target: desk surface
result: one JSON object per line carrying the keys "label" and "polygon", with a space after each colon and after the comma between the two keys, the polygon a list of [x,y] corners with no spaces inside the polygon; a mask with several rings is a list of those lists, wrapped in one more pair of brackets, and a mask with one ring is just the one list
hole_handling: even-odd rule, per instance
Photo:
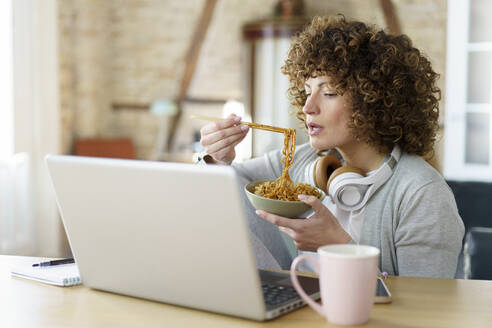
{"label": "desk surface", "polygon": [[[256,327],[260,326],[277,327],[332,327],[329,323],[307,306],[271,321],[263,323],[128,297],[90,289],[83,286],[65,287],[57,287],[10,276],[10,267],[14,265],[35,263],[39,258],[8,256],[2,255],[0,259],[0,327],[192,327]],[[492,281],[437,279],[402,277],[389,277],[385,280],[393,295],[393,302],[389,304],[376,304],[371,312],[370,321],[363,327],[490,327],[492,322]]]}

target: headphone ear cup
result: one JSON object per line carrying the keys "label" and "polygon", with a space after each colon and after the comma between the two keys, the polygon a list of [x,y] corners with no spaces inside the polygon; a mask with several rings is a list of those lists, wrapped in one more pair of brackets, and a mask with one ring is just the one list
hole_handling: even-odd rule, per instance
{"label": "headphone ear cup", "polygon": [[341,168],[341,164],[340,160],[336,157],[331,155],[327,155],[322,157],[315,162],[313,176],[316,187],[322,189],[328,196],[328,192],[327,183],[331,174],[339,168]]}
{"label": "headphone ear cup", "polygon": [[343,166],[338,168],[330,175],[330,176],[326,184],[326,189],[328,193],[329,191],[330,185],[331,183],[336,177],[348,172],[353,173],[359,174],[361,177],[365,177],[365,172],[362,170],[358,168],[349,166]]}

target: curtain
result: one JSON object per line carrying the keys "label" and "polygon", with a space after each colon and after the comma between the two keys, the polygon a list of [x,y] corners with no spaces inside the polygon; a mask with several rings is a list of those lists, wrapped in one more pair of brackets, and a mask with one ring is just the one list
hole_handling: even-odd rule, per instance
{"label": "curtain", "polygon": [[[25,211],[33,213],[31,219],[18,219],[20,214],[15,214],[14,220],[8,219],[0,222],[2,229],[0,243],[4,242],[13,254],[55,257],[62,257],[70,252],[58,211],[53,191],[44,159],[47,153],[60,153],[60,128],[58,63],[58,21],[56,0],[14,0],[12,3],[14,32],[13,38],[14,116],[14,153],[27,153],[29,156],[17,155],[7,161],[1,168],[8,171],[10,188],[5,186],[7,195],[12,201],[15,197],[16,205],[10,204],[7,211],[18,213]],[[27,193],[30,205],[18,205]],[[21,186],[27,186],[24,194],[12,190],[22,190]],[[25,167],[19,163],[24,162],[28,168],[26,174]],[[27,240],[28,246],[22,244],[22,239]],[[21,178],[23,169],[25,178]],[[13,176],[18,173],[18,177],[14,179]],[[18,160],[24,156],[24,161]],[[19,166],[12,164],[18,162]]]}
{"label": "curtain", "polygon": [[30,172],[29,157],[27,153],[20,153],[7,158],[0,160],[0,254],[13,254],[30,255],[34,253],[35,237],[35,232],[33,218],[33,208],[32,198],[30,192],[32,183],[30,177]]}

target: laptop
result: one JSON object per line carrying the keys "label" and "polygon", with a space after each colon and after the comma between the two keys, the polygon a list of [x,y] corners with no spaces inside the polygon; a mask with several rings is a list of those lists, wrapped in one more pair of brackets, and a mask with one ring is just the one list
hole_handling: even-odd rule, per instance
{"label": "laptop", "polygon": [[[242,189],[232,168],[225,166],[205,166],[189,164],[55,155],[47,155],[46,161],[67,236],[83,282],[87,287],[140,298],[256,320],[269,320],[305,305],[292,287],[289,275],[257,269],[242,201]],[[300,282],[313,300],[319,299],[318,279],[300,276]]]}

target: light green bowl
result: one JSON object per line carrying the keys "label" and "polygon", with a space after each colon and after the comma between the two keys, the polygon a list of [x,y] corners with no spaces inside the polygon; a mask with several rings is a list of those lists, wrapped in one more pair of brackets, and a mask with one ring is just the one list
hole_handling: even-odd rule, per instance
{"label": "light green bowl", "polygon": [[[265,181],[253,181],[245,186],[245,191],[248,198],[251,203],[255,209],[259,210],[263,210],[267,212],[290,218],[298,218],[312,208],[308,205],[301,201],[287,201],[271,199],[257,195],[254,192],[255,186]],[[315,189],[322,194],[321,195],[320,200],[324,200],[325,194],[321,189],[317,188]]]}

